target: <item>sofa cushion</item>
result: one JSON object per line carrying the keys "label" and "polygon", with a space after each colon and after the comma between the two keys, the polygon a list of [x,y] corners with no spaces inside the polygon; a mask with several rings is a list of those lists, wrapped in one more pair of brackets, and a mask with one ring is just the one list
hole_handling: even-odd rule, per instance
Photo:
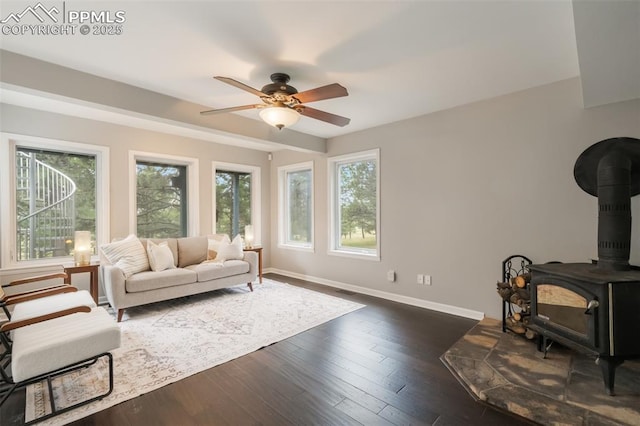
{"label": "sofa cushion", "polygon": [[168,238],[164,239],[154,238],[139,238],[144,247],[147,247],[147,241],[151,241],[156,244],[160,244],[166,242],[173,256],[174,264],[177,268],[178,264],[178,247],[176,238]]}
{"label": "sofa cushion", "polygon": [[155,272],[151,271],[142,272],[134,275],[128,278],[125,283],[126,292],[130,293],[147,291],[162,288],[192,283],[197,282],[197,274],[193,271],[186,269],[179,269],[169,269],[162,271]]}
{"label": "sofa cushion", "polygon": [[247,273],[249,272],[250,266],[248,262],[240,260],[231,260],[223,263],[221,262],[207,262],[197,265],[192,265],[186,268],[187,269],[196,273],[198,282],[201,282]]}
{"label": "sofa cushion", "polygon": [[136,273],[149,270],[149,264],[146,251],[144,247],[136,236],[132,234],[122,240],[111,243],[102,245],[101,250],[110,263],[122,270],[126,278]]}
{"label": "sofa cushion", "polygon": [[186,237],[177,239],[178,249],[178,267],[182,268],[187,266],[201,263],[207,259],[208,243],[207,237],[202,236],[200,237]]}
{"label": "sofa cushion", "polygon": [[161,242],[157,244],[150,240],[147,240],[147,252],[150,266],[152,271],[161,271],[175,268],[173,254],[168,246],[167,242]]}

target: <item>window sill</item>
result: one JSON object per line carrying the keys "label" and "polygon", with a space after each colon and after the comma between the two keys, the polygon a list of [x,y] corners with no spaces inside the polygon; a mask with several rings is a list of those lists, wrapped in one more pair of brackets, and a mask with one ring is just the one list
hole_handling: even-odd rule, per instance
{"label": "window sill", "polygon": [[311,247],[302,246],[287,244],[278,244],[278,248],[283,249],[297,251],[311,253],[315,253],[315,250],[313,246]]}
{"label": "window sill", "polygon": [[328,250],[328,254],[332,256],[344,257],[362,260],[380,262],[380,256],[377,254],[370,254],[357,252],[353,251],[339,250]]}

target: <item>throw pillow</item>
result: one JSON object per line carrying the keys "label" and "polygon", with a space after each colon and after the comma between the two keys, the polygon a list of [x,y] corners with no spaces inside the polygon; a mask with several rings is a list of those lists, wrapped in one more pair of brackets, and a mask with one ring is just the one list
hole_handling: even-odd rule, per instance
{"label": "throw pillow", "polygon": [[219,245],[216,259],[217,261],[236,260],[241,260],[244,258],[243,247],[243,241],[241,236],[237,235],[230,244],[224,241]]}
{"label": "throw pillow", "polygon": [[173,255],[169,247],[167,242],[161,242],[157,244],[150,240],[147,240],[147,252],[150,266],[152,271],[161,271],[175,268]]}
{"label": "throw pillow", "polygon": [[212,260],[216,259],[217,255],[220,245],[224,242],[229,243],[231,242],[227,234],[214,234],[208,236],[208,251],[207,260]]}
{"label": "throw pillow", "polygon": [[191,265],[199,264],[207,259],[207,246],[208,242],[205,236],[196,236],[192,237],[177,238],[178,252],[178,267],[181,268]]}
{"label": "throw pillow", "polygon": [[120,268],[123,272],[126,279],[135,273],[149,270],[149,264],[146,251],[140,241],[135,235],[132,234],[123,240],[117,241],[109,244],[105,244],[100,247],[105,256],[112,265]]}

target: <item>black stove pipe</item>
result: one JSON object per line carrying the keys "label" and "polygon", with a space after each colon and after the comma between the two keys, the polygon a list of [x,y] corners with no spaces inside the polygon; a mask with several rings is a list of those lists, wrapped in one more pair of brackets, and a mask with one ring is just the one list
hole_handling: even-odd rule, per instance
{"label": "black stove pipe", "polygon": [[599,215],[598,220],[598,269],[602,271],[624,271],[630,269],[629,261],[630,255],[631,227],[631,172],[632,162],[628,156],[617,150],[613,151],[602,157],[598,164],[597,175]]}

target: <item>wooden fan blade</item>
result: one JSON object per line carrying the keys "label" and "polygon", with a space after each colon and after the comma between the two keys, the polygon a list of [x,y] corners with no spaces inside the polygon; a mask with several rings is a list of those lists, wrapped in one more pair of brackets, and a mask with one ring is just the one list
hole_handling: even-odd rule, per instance
{"label": "wooden fan blade", "polygon": [[301,106],[303,107],[296,108],[302,116],[303,115],[312,118],[327,122],[328,123],[343,127],[350,123],[350,119],[345,117],[323,111],[305,106]]}
{"label": "wooden fan blade", "polygon": [[201,115],[211,115],[215,114],[231,112],[252,109],[254,109],[263,106],[261,105],[243,105],[245,106],[240,106],[218,109],[216,109],[205,111],[200,112]]}
{"label": "wooden fan blade", "polygon": [[266,95],[262,92],[245,84],[230,78],[218,76],[213,77],[218,80],[238,88],[244,90],[257,96],[262,97]]}
{"label": "wooden fan blade", "polygon": [[328,85],[309,90],[292,95],[292,97],[296,98],[300,103],[304,103],[313,102],[321,100],[334,98],[348,96],[348,93],[346,88],[337,83],[333,83]]}

